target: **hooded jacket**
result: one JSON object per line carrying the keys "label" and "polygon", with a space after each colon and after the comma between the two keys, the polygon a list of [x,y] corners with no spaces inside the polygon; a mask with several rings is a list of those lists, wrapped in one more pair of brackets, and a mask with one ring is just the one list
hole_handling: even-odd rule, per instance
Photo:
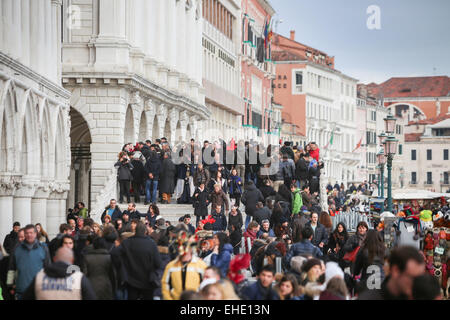
{"label": "hooded jacket", "polygon": [[89,279],[99,300],[111,300],[114,298],[116,278],[110,254],[107,249],[96,249],[92,248],[85,251],[82,267],[82,271]]}
{"label": "hooded jacket", "polygon": [[25,300],[96,300],[96,296],[91,283],[87,277],[80,272],[72,273],[68,272],[69,264],[60,261],[54,263],[43,269],[39,272],[21,298]]}
{"label": "hooded jacket", "polygon": [[219,268],[221,270],[221,274],[224,279],[227,275],[231,259],[231,255],[233,252],[233,248],[231,244],[227,243],[226,243],[218,254],[213,253],[211,257],[211,266],[215,266]]}
{"label": "hooded jacket", "polygon": [[245,206],[245,212],[247,216],[253,216],[256,209],[256,204],[260,201],[264,201],[264,198],[260,190],[259,191],[253,183],[248,185],[247,185],[241,199],[241,201]]}
{"label": "hooded jacket", "polygon": [[303,202],[300,190],[298,189],[297,189],[293,192],[292,199],[292,214],[297,214],[300,212],[302,205],[303,207]]}

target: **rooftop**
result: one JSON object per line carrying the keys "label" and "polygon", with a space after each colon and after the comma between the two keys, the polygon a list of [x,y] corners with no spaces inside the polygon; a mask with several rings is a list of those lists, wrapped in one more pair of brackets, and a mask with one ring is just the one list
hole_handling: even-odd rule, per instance
{"label": "rooftop", "polygon": [[386,98],[411,97],[443,97],[450,96],[450,78],[447,76],[430,76],[426,77],[394,77],[380,84],[372,83],[367,85],[368,90],[372,91],[372,94]]}

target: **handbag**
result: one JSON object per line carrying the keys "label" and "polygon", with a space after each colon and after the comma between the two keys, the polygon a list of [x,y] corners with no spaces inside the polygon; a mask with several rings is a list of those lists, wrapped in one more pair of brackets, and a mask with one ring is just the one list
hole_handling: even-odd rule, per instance
{"label": "handbag", "polygon": [[356,259],[357,254],[360,248],[360,246],[357,246],[353,251],[345,253],[343,260],[351,262],[354,262]]}

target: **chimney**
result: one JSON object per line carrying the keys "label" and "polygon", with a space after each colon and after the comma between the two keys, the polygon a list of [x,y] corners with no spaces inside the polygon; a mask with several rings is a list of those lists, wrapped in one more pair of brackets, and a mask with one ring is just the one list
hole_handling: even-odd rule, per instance
{"label": "chimney", "polygon": [[295,30],[291,30],[290,33],[290,39],[293,41],[295,41]]}

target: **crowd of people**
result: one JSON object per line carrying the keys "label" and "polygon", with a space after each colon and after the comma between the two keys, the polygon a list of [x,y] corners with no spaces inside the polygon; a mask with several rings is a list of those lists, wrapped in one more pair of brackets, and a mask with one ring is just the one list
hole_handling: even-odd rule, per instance
{"label": "crowd of people", "polygon": [[[171,148],[165,138],[152,142],[125,145],[116,164],[120,186],[119,204],[113,198],[101,216],[101,224],[92,220],[83,203],[79,203],[67,216],[67,223],[61,224],[58,236],[50,240],[42,225],[27,225],[23,229],[17,221],[2,245],[0,276],[4,299],[82,299],[121,300],[152,299],[177,300],[226,300],[231,299],[260,300],[437,299],[442,298],[441,285],[427,270],[424,252],[412,247],[400,246],[388,251],[385,245],[382,228],[371,228],[362,220],[354,234],[347,233],[347,226],[341,222],[333,230],[332,217],[355,202],[346,200],[348,194],[369,192],[370,187],[365,183],[357,187],[350,185],[347,192],[342,184],[327,189],[328,195],[321,195],[319,185],[321,162],[317,145],[312,143],[303,148],[289,145],[265,147],[240,141],[237,145],[205,142],[202,149],[192,139],[190,144]],[[178,203],[190,203],[194,206],[195,223],[189,214],[183,215],[175,226],[161,217],[157,203],[170,203],[173,192]],[[227,161],[227,150],[239,157],[239,146],[245,150],[242,161]],[[142,213],[135,209],[143,194],[148,211]],[[321,210],[320,196],[328,196],[329,211]],[[214,161],[202,161],[201,154],[209,154]],[[118,205],[127,200],[127,209],[122,211]],[[256,156],[256,164],[252,162],[252,149]],[[277,170],[264,170],[275,164]],[[265,162],[263,154],[268,154],[269,160]],[[136,198],[131,202],[131,192]]]}

